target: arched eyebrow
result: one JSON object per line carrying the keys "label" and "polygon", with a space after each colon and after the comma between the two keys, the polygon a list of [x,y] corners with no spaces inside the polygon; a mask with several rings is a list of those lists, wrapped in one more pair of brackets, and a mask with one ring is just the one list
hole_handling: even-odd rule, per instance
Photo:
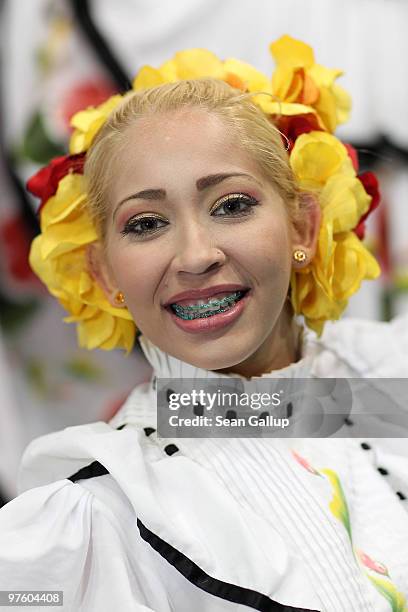
{"label": "arched eyebrow", "polygon": [[198,191],[202,191],[207,188],[216,185],[225,180],[232,177],[244,177],[248,178],[257,182],[252,176],[245,173],[221,173],[207,176],[201,178],[196,181],[196,187]]}
{"label": "arched eyebrow", "polygon": [[[199,192],[216,185],[229,178],[236,177],[245,177],[259,184],[259,182],[251,175],[244,173],[218,173],[220,174],[209,175],[201,178],[196,181],[196,187]],[[120,207],[125,203],[131,200],[140,199],[153,201],[164,200],[166,197],[166,191],[163,189],[146,189],[126,197],[119,202],[113,214],[113,219],[114,219]]]}
{"label": "arched eyebrow", "polygon": [[117,213],[121,206],[127,202],[131,200],[138,199],[154,201],[160,200],[164,200],[166,197],[166,191],[162,189],[147,189],[130,195],[125,198],[119,202],[114,211],[112,216],[113,220],[114,220]]}

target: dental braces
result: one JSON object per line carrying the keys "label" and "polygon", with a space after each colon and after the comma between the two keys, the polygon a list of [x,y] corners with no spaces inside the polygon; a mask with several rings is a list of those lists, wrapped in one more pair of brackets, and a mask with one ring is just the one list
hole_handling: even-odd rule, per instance
{"label": "dental braces", "polygon": [[244,294],[241,290],[230,295],[225,297],[220,300],[215,300],[203,305],[193,305],[183,306],[176,304],[172,305],[173,310],[177,312],[183,313],[187,311],[193,311],[202,310],[208,307],[223,307],[224,305],[228,305],[238,300]]}

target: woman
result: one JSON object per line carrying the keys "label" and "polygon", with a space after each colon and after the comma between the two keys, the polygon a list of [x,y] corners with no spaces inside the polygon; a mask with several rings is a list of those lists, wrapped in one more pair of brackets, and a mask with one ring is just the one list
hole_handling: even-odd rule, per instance
{"label": "woman", "polygon": [[[20,496],[0,511],[0,589],[64,591],[63,609],[70,610],[235,610],[403,611],[408,607],[408,521],[401,487],[407,486],[408,461],[355,438],[330,439],[160,438],[156,433],[156,379],[213,379],[244,384],[263,378],[372,377],[407,375],[400,336],[405,322],[396,320],[392,325],[347,321],[329,326],[320,337],[302,327],[293,314],[303,314],[308,326],[321,334],[326,319],[337,319],[362,280],[378,275],[378,265],[360,241],[364,219],[375,199],[356,172],[348,150],[330,133],[347,106],[345,96],[312,60],[310,48],[285,36],[272,46],[278,65],[273,84],[237,60],[220,61],[204,51],[183,52],[157,70],[146,68],[139,73],[132,94],[114,97],[100,107],[75,116],[70,156],[57,160],[30,182],[30,189],[42,197],[42,234],[33,244],[31,264],[79,325],[79,341],[89,348],[132,347],[137,325],[140,344],[153,369],[151,382],[137,387],[112,422],[73,427],[33,442],[26,451],[21,471]],[[276,124],[286,136],[286,151]],[[355,427],[349,417],[344,429]]]}

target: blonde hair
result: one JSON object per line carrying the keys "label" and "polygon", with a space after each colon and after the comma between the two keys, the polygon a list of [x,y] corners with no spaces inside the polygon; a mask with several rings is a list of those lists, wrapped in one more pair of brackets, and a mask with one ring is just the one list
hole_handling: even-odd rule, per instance
{"label": "blonde hair", "polygon": [[264,175],[276,188],[286,204],[290,219],[294,222],[299,219],[300,214],[297,184],[289,163],[289,158],[282,141],[281,134],[271,121],[251,99],[253,94],[244,93],[219,80],[208,78],[205,79],[184,80],[126,94],[123,101],[111,115],[98,134],[87,155],[85,170],[87,185],[89,212],[100,237],[104,240],[106,232],[106,220],[109,208],[107,197],[110,183],[113,179],[112,162],[127,129],[139,118],[185,109],[196,108],[202,109],[219,117],[234,131],[243,150],[247,151],[258,165]]}

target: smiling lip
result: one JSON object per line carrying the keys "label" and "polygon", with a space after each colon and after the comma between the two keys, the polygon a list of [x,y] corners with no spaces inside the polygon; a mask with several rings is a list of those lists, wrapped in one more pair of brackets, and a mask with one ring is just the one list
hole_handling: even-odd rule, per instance
{"label": "smiling lip", "polygon": [[207,333],[216,331],[230,325],[237,320],[245,309],[251,297],[252,291],[248,290],[243,297],[230,308],[227,310],[206,318],[198,318],[190,320],[185,320],[178,317],[170,307],[166,308],[176,326],[182,330],[191,334]]}
{"label": "smiling lip", "polygon": [[173,303],[183,304],[183,301],[199,300],[208,298],[220,293],[238,291],[247,291],[249,288],[239,284],[222,284],[203,289],[194,289],[185,291],[174,295],[162,305],[164,308],[168,307]]}

